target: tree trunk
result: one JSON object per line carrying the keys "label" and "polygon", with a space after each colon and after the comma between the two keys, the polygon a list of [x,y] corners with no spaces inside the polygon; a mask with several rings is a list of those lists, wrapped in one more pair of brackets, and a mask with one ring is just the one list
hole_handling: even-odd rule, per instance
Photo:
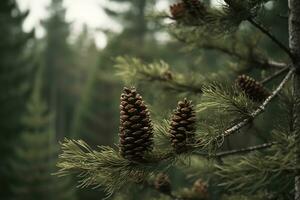
{"label": "tree trunk", "polygon": [[[289,0],[289,46],[291,51],[293,55],[293,66],[296,70],[296,72],[293,81],[294,79],[294,93],[297,101],[296,106],[296,112],[294,128],[294,133],[296,137],[296,150],[295,155],[296,161],[296,165],[298,165],[300,161],[300,1],[298,0]],[[299,171],[296,172],[295,183],[295,200],[300,200],[300,175]]]}

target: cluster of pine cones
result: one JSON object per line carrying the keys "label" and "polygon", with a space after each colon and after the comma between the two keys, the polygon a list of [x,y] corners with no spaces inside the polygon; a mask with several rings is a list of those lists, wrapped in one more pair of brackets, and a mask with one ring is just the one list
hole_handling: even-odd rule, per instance
{"label": "cluster of pine cones", "polygon": [[[206,182],[205,182],[200,178],[194,182],[192,187],[190,188],[185,188],[182,192],[180,196],[182,199],[192,199],[203,200],[207,200],[209,199],[209,195],[208,186]],[[154,184],[154,188],[160,192],[168,195],[172,194],[172,188],[170,179],[168,175],[164,173],[160,173],[155,177]]]}
{"label": "cluster of pine cones", "polygon": [[[145,161],[145,155],[153,149],[153,127],[151,123],[150,113],[141,96],[137,93],[135,88],[124,88],[123,92],[121,96],[120,111],[119,145],[119,151],[121,156],[133,162],[141,162]],[[170,140],[175,151],[180,153],[186,150],[187,145],[193,143],[196,128],[195,127],[196,120],[195,113],[192,103],[186,99],[183,101],[178,102],[178,106],[171,119],[169,134],[170,134]]]}
{"label": "cluster of pine cones", "polygon": [[[120,109],[120,124],[119,133],[120,143],[119,147],[120,155],[131,161],[139,162],[143,162],[145,154],[153,149],[153,127],[151,123],[150,114],[148,109],[140,94],[138,94],[135,88],[124,88],[121,98]],[[196,120],[194,108],[192,102],[186,99],[179,101],[176,109],[173,113],[170,124],[169,135],[172,147],[177,153],[181,153],[187,150],[189,144],[194,144],[195,142]],[[270,94],[261,84],[250,77],[245,75],[240,75],[236,80],[236,85],[252,100],[258,102],[264,101]]]}

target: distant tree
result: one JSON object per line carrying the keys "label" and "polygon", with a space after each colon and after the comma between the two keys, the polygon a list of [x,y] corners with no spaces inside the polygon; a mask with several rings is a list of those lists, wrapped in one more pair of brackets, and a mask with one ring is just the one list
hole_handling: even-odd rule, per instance
{"label": "distant tree", "polygon": [[41,81],[40,76],[36,80],[32,94],[27,104],[27,109],[22,118],[22,122],[24,127],[24,130],[16,146],[14,147],[15,155],[11,162],[12,174],[11,176],[14,178],[14,182],[11,186],[13,193],[13,199],[20,200],[55,200],[72,200],[76,199],[74,191],[70,186],[68,179],[60,179],[57,177],[52,175],[56,169],[55,165],[57,158],[58,148],[55,136],[53,131],[52,116],[50,115],[46,105],[41,96]]}
{"label": "distant tree", "polygon": [[0,44],[0,110],[0,155],[1,159],[0,172],[0,199],[9,199],[10,195],[9,184],[11,175],[9,171],[8,162],[12,155],[12,148],[22,129],[22,126],[20,120],[22,115],[23,115],[28,94],[30,90],[30,80],[32,77],[33,64],[29,64],[30,57],[27,50],[30,48],[30,41],[33,37],[33,32],[29,33],[23,33],[22,26],[24,20],[28,14],[28,12],[22,13],[18,7],[16,1],[12,0],[4,0],[0,2],[0,24],[1,28],[0,35],[1,39]]}
{"label": "distant tree", "polygon": [[44,73],[45,91],[46,101],[49,102],[49,109],[55,114],[55,132],[57,137],[61,138],[69,133],[73,110],[74,105],[72,104],[72,100],[69,89],[72,82],[73,59],[74,54],[68,42],[70,34],[70,25],[65,18],[65,9],[62,4],[62,0],[52,0],[49,9],[50,17],[43,22],[46,32],[44,52],[45,68]]}
{"label": "distant tree", "polygon": [[[113,92],[114,80],[111,81],[112,75],[104,71],[98,71],[99,59],[99,51],[95,45],[95,41],[91,36],[87,27],[85,27],[75,41],[73,47],[77,54],[76,59],[78,59],[75,66],[77,70],[73,71],[79,76],[81,76],[81,81],[77,81],[77,89],[73,90],[78,92],[79,101],[74,115],[73,128],[71,132],[73,137],[84,137],[91,144],[96,144],[96,141],[108,144],[112,144],[112,138],[106,136],[111,134],[111,129],[105,125],[113,123],[110,120],[112,119],[111,114],[113,111],[111,99],[111,92]],[[91,93],[91,89],[94,89],[94,81],[100,82],[99,86],[95,94]],[[98,106],[93,108],[92,103],[96,103]]]}
{"label": "distant tree", "polygon": [[73,83],[70,89],[71,90],[73,95],[80,97],[82,92],[89,77],[90,73],[95,67],[98,63],[99,50],[96,45],[93,33],[91,31],[87,25],[84,25],[81,32],[72,40],[71,47],[74,55],[72,60],[74,64],[70,73],[73,78]]}

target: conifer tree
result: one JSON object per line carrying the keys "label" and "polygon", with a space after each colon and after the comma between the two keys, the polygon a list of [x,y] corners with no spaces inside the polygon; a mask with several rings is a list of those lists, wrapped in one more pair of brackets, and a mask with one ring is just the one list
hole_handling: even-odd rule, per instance
{"label": "conifer tree", "polygon": [[[74,77],[77,77],[78,81],[73,84],[74,98],[80,99],[77,103],[78,106],[76,107],[72,121],[72,137],[84,137],[88,141],[98,141],[97,134],[93,134],[93,130],[96,126],[97,122],[97,119],[93,124],[92,120],[90,121],[89,113],[90,97],[91,99],[90,90],[91,80],[93,76],[95,69],[98,64],[98,59],[99,51],[97,48],[89,30],[87,26],[84,26],[83,30],[77,38],[73,46],[74,51],[76,54],[76,64],[73,71]],[[100,101],[97,103],[101,105]],[[91,122],[91,124],[88,123]]]}
{"label": "conifer tree", "polygon": [[49,105],[49,109],[55,113],[55,132],[58,138],[63,138],[69,131],[74,107],[70,93],[68,89],[72,86],[72,63],[73,53],[69,44],[68,44],[70,32],[70,24],[66,22],[65,15],[66,11],[62,4],[62,0],[52,0],[49,9],[50,17],[43,22],[46,32],[44,52],[45,68],[44,73],[45,91],[43,92]]}
{"label": "conifer tree", "polygon": [[[119,142],[118,148],[103,146],[93,149],[82,140],[65,140],[62,144],[62,153],[58,159],[59,175],[80,174],[79,181],[81,187],[95,186],[103,187],[108,194],[124,194],[123,198],[135,188],[142,188],[139,192],[143,194],[147,188],[161,193],[160,199],[223,199],[227,200],[242,199],[250,200],[255,199],[300,199],[299,152],[300,78],[299,74],[300,44],[300,2],[296,0],[289,0],[288,29],[284,30],[289,36],[289,45],[277,38],[262,22],[267,7],[278,2],[265,0],[225,0],[221,8],[209,5],[200,0],[182,0],[170,6],[170,11],[162,16],[174,20],[170,27],[171,34],[191,48],[216,51],[228,55],[235,64],[224,62],[220,70],[214,73],[201,75],[196,74],[190,75],[173,71],[166,62],[147,63],[137,58],[120,57],[116,59],[118,73],[125,81],[137,84],[142,81],[151,84],[155,81],[187,98],[179,101],[176,110],[165,120],[152,120],[147,105],[147,99],[141,97],[146,92],[138,90],[125,88],[121,96]],[[267,141],[254,144],[248,143],[240,148],[229,149],[225,147],[232,137],[240,135],[244,141],[249,129],[255,129],[259,124],[271,122],[272,126],[264,129],[260,134]],[[185,173],[188,183],[179,187],[173,187],[172,177],[166,176],[174,166],[181,173]],[[257,34],[272,43],[281,53],[280,57],[271,57],[257,38]],[[272,112],[272,117],[265,118],[272,106],[276,108]],[[257,79],[251,78],[252,74],[256,75]],[[154,94],[158,90],[151,90]]]}
{"label": "conifer tree", "polygon": [[11,184],[11,188],[13,192],[13,199],[19,200],[48,199],[48,200],[55,199],[67,200],[68,199],[75,199],[74,193],[74,189],[71,188],[67,179],[59,179],[51,174],[55,172],[55,165],[57,158],[58,148],[53,130],[51,128],[52,122],[52,116],[48,112],[46,104],[41,98],[41,86],[40,76],[35,80],[35,85],[31,96],[27,104],[26,114],[22,118],[24,130],[15,148],[15,155],[11,162],[12,174],[14,178],[14,184]]}
{"label": "conifer tree", "polygon": [[30,46],[30,41],[33,37],[33,32],[29,33],[23,33],[22,26],[24,20],[28,14],[28,12],[22,13],[18,7],[16,1],[12,0],[4,0],[0,2],[0,22],[1,30],[0,34],[1,38],[0,45],[0,81],[1,85],[0,90],[1,90],[0,99],[1,103],[0,108],[0,154],[1,158],[0,175],[0,199],[8,199],[10,195],[10,190],[8,189],[10,180],[10,174],[8,165],[8,161],[12,155],[12,148],[22,129],[22,126],[20,120],[25,108],[25,104],[29,90],[31,74],[33,66],[29,64],[30,57],[28,53]]}

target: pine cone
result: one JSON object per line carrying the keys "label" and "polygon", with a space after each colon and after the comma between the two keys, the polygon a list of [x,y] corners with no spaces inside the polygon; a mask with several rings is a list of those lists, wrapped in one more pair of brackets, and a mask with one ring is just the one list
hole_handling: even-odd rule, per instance
{"label": "pine cone", "polygon": [[269,93],[264,87],[261,83],[257,82],[256,80],[248,76],[244,75],[240,75],[236,80],[236,82],[237,86],[241,88],[245,93],[248,97],[254,101],[260,102],[265,100],[270,94]]}
{"label": "pine cone", "polygon": [[199,179],[195,181],[192,188],[192,191],[197,194],[197,196],[201,199],[208,199],[209,195],[208,191],[208,187],[207,184],[201,179]]}
{"label": "pine cone", "polygon": [[166,194],[170,194],[171,192],[171,183],[169,178],[168,175],[161,173],[157,175],[154,182],[154,187],[159,191]]}
{"label": "pine cone", "polygon": [[144,153],[152,150],[153,146],[153,135],[151,122],[150,118],[150,114],[141,96],[136,92],[135,88],[124,88],[123,92],[121,96],[120,113],[119,143],[119,147],[120,155],[129,160],[139,162],[143,161]]}
{"label": "pine cone", "polygon": [[196,120],[195,116],[195,112],[191,101],[184,99],[184,101],[179,101],[178,104],[177,109],[175,110],[173,115],[171,119],[170,130],[170,135],[171,143],[173,147],[178,153],[182,152],[186,150],[186,145],[194,142],[195,130],[196,130],[195,125]]}
{"label": "pine cone", "polygon": [[170,6],[170,10],[171,14],[174,19],[178,19],[184,17],[186,11],[184,3],[178,3],[174,4]]}

